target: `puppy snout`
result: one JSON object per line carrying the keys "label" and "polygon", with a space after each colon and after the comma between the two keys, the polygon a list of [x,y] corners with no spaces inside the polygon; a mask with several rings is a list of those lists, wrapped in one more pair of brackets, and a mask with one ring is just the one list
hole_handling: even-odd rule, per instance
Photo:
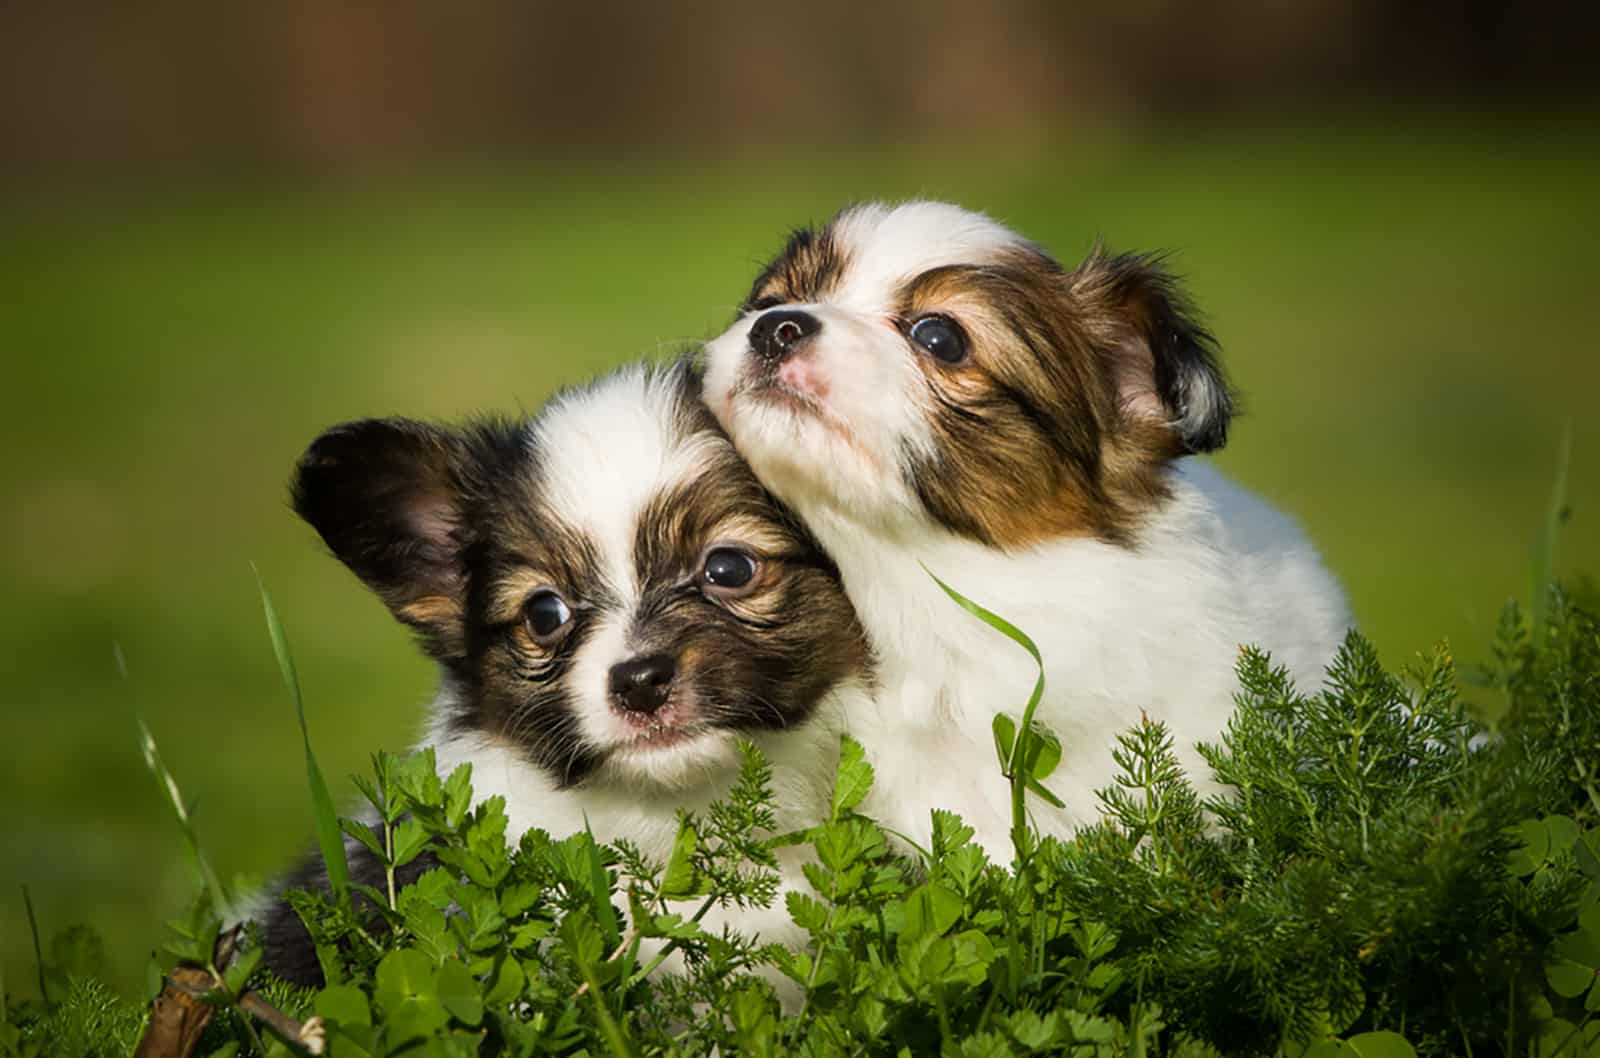
{"label": "puppy snout", "polygon": [[609,675],[609,689],[614,702],[625,711],[641,715],[649,715],[658,711],[667,700],[676,671],[675,661],[667,655],[658,654],[631,659],[612,666]]}
{"label": "puppy snout", "polygon": [[764,360],[774,364],[782,362],[802,344],[820,331],[822,324],[815,316],[801,310],[777,309],[765,313],[756,319],[749,332],[749,344],[751,351]]}

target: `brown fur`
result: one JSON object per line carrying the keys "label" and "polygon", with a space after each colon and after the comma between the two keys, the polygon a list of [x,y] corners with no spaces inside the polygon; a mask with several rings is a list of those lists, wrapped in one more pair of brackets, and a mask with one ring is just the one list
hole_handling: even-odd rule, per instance
{"label": "brown fur", "polygon": [[1098,255],[1070,274],[1041,253],[1021,249],[987,265],[944,267],[925,272],[906,285],[897,315],[906,322],[934,312],[957,320],[968,337],[968,358],[957,366],[918,356],[925,381],[928,416],[939,457],[928,461],[911,453],[911,477],[926,508],[943,524],[997,547],[1016,550],[1055,537],[1085,535],[1126,544],[1143,514],[1167,496],[1161,468],[1182,449],[1166,422],[1146,415],[1129,393],[1153,389],[1153,361],[1145,337],[1152,325],[1139,276],[1107,273],[1112,263]]}
{"label": "brown fur", "polygon": [[848,255],[828,227],[819,232],[802,228],[793,232],[786,247],[756,279],[740,312],[747,312],[783,304],[813,302],[823,299],[837,287],[848,266]]}
{"label": "brown fur", "polygon": [[1102,438],[1114,413],[1113,398],[1089,360],[1075,353],[1072,326],[1059,299],[1039,294],[1061,284],[1060,272],[1044,259],[1019,259],[985,266],[951,266],[924,273],[905,287],[897,316],[907,322],[934,312],[955,320],[967,335],[968,359],[952,366],[922,355],[914,358],[924,377],[926,415],[936,440],[936,459],[910,454],[910,477],[929,512],[942,523],[997,547],[1019,547],[1050,537],[1083,534],[1118,537],[1127,519],[1101,475]]}
{"label": "brown fur", "polygon": [[[920,401],[934,438],[933,453],[910,446],[894,456],[933,521],[999,549],[1020,549],[1057,537],[1084,535],[1129,545],[1144,515],[1167,498],[1164,469],[1175,456],[1221,447],[1232,405],[1209,335],[1199,326],[1175,282],[1152,256],[1093,254],[1071,272],[1020,238],[1014,247],[972,262],[929,269],[909,279],[899,292],[893,315],[924,378]],[[745,308],[825,300],[830,292],[849,283],[850,246],[841,246],[832,224],[815,235],[800,233],[758,279]],[[966,332],[969,358],[953,365],[919,353],[908,337],[912,322],[931,313],[947,316]],[[849,422],[837,428],[849,438]]]}

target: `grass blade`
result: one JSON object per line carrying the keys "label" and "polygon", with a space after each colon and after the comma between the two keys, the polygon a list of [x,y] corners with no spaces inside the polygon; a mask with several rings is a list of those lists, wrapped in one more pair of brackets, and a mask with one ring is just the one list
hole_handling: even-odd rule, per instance
{"label": "grass blade", "polygon": [[610,901],[611,886],[601,857],[599,844],[595,839],[586,816],[584,822],[587,839],[585,853],[589,874],[591,906],[602,935],[604,947],[608,950],[616,947],[621,938],[621,927],[615,910]]}
{"label": "grass blade", "polygon": [[1556,536],[1569,514],[1567,490],[1573,443],[1573,428],[1570,420],[1564,427],[1558,460],[1556,477],[1545,519],[1535,540],[1531,565],[1532,583],[1531,607],[1536,639],[1548,616],[1551,588],[1555,578],[1554,566]]}
{"label": "grass blade", "polygon": [[[1030,637],[1008,621],[958,592],[924,566],[924,570],[951,599],[969,613],[1022,647],[1036,663],[1037,675],[1033,689],[1011,742],[1009,761],[1003,771],[1010,784],[1012,816],[1011,836],[1019,877],[1033,879],[1032,845],[1026,811],[1026,799],[1029,777],[1026,767],[1026,754],[1034,740],[1033,717],[1044,690],[1045,675],[1042,655]],[[1008,917],[1006,921],[1004,992],[1008,1001],[1014,1002],[1022,985],[1024,967],[1034,960],[1027,958],[1027,941],[1017,922]],[[1002,724],[995,727],[997,749],[1003,745]]]}
{"label": "grass blade", "polygon": [[616,1058],[632,1058],[633,1052],[627,1037],[604,1001],[597,978],[592,967],[580,964],[580,970],[585,982],[589,985],[588,992],[594,1005],[602,1036],[606,1042],[609,1053]]}
{"label": "grass blade", "polygon": [[[964,596],[924,567],[926,572],[950,598],[967,611],[1023,648],[1034,661],[1038,669],[1035,685],[1023,713],[1020,731],[1030,730],[1034,713],[1043,693],[1045,677],[1042,655],[1029,636],[1003,618]],[[1012,744],[1011,769],[1019,772],[1024,742],[1019,736]]]}
{"label": "grass blade", "polygon": [[349,899],[350,877],[344,840],[335,805],[312,748],[301,689],[284,630],[258,570],[251,566],[256,576],[269,636],[285,684],[293,698],[305,748],[307,779],[313,805],[316,831],[331,889],[336,900],[341,902]]}
{"label": "grass blade", "polygon": [[53,1008],[46,985],[46,974],[41,942],[35,913],[28,887],[24,885],[22,889],[23,898],[33,943],[41,999],[48,1010]]}
{"label": "grass blade", "polygon": [[[1034,714],[1042,698],[1045,684],[1045,672],[1041,653],[1030,637],[1008,621],[958,592],[924,566],[924,570],[949,597],[964,609],[1023,648],[1035,662],[1037,669],[1036,681],[1022,715],[1011,749],[1009,765],[1005,770],[1011,784],[1013,825],[1012,837],[1019,860],[1027,860],[1028,836],[1025,799],[1030,776],[1026,764],[1028,750],[1039,736],[1034,729]],[[1046,799],[1054,801],[1054,794]]]}
{"label": "grass blade", "polygon": [[210,894],[213,907],[227,915],[231,905],[217,875],[204,855],[188,809],[175,779],[164,763],[156,743],[142,714],[135,712],[135,718],[139,731],[141,749],[147,766],[166,795],[185,838],[203,885]]}
{"label": "grass blade", "polygon": [[[202,886],[209,895],[211,906],[224,916],[232,916],[232,904],[217,875],[204,854],[186,802],[174,777],[165,764],[153,735],[142,713],[135,709],[134,717],[138,730],[141,753],[149,770],[166,796],[185,839]],[[120,677],[125,683],[129,681],[129,673],[125,656],[120,644],[113,642],[113,658]]]}

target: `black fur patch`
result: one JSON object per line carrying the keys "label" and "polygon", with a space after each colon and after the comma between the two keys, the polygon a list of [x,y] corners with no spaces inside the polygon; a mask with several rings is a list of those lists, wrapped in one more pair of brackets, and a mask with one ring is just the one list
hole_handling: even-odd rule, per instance
{"label": "black fur patch", "polygon": [[419,632],[428,651],[442,660],[460,657],[462,572],[458,562],[459,497],[464,493],[464,473],[474,459],[464,436],[412,420],[390,419],[353,422],[331,429],[318,438],[301,458],[292,487],[293,509],[317,530],[334,554],[383,599],[396,616]]}

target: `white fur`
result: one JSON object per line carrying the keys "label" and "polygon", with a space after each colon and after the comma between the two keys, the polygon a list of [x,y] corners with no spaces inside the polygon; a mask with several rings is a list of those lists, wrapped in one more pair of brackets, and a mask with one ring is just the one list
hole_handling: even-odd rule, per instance
{"label": "white fur", "polygon": [[878,778],[866,811],[921,843],[930,833],[929,811],[938,806],[961,813],[990,853],[1003,857],[1010,847],[1008,785],[998,772],[989,728],[995,712],[1019,713],[1035,680],[1034,663],[1023,651],[954,606],[922,568],[1024,629],[1038,645],[1046,663],[1046,690],[1037,717],[1063,741],[1063,759],[1048,784],[1066,803],[1064,811],[1033,801],[1036,823],[1062,836],[1099,815],[1094,791],[1111,783],[1113,739],[1144,715],[1167,724],[1192,777],[1208,775],[1193,747],[1197,740],[1215,740],[1231,711],[1237,650],[1248,643],[1264,646],[1305,685],[1316,685],[1349,620],[1338,588],[1292,523],[1200,461],[1189,461],[1171,475],[1175,496],[1132,550],[1087,539],[1062,540],[1021,555],[1007,555],[936,529],[887,537],[823,510],[811,526],[839,564],[848,590],[879,655],[878,692],[869,710],[848,713],[845,725],[867,748]]}
{"label": "white fur", "polygon": [[[686,440],[674,434],[674,406],[681,396],[667,376],[637,367],[623,370],[599,384],[558,397],[534,420],[532,437],[541,448],[540,472],[556,516],[595,544],[610,587],[618,596],[615,610],[595,617],[597,625],[574,657],[572,679],[579,692],[574,703],[584,738],[592,744],[609,745],[629,740],[634,731],[609,703],[608,674],[613,665],[637,654],[640,645],[630,638],[640,591],[635,566],[634,543],[641,511],[652,498],[699,473],[704,446],[715,443],[715,434],[701,434]],[[725,771],[738,763],[732,740],[712,736],[666,747],[620,753],[607,766],[618,777],[666,788],[692,787],[704,773]]]}
{"label": "white fur", "polygon": [[877,693],[867,708],[850,710],[844,724],[865,746],[878,778],[865,810],[920,843],[928,839],[934,807],[958,811],[991,854],[1005,859],[1010,848],[1009,787],[998,771],[990,726],[995,712],[1020,713],[1035,678],[1034,664],[1023,651],[952,604],[923,568],[1029,633],[1045,658],[1046,690],[1037,716],[1063,740],[1063,761],[1047,783],[1067,804],[1063,811],[1032,801],[1036,822],[1047,832],[1064,835],[1099,816],[1095,792],[1112,781],[1114,738],[1144,715],[1167,724],[1192,777],[1208,786],[1195,741],[1216,739],[1232,710],[1237,652],[1247,643],[1264,647],[1305,686],[1316,685],[1350,621],[1342,593],[1296,525],[1202,461],[1186,459],[1169,470],[1172,497],[1142,528],[1132,548],[1078,538],[1055,540],[1018,554],[998,551],[933,525],[892,462],[906,447],[927,443],[926,414],[902,365],[911,351],[883,317],[898,285],[930,266],[982,262],[999,247],[1022,241],[985,218],[937,202],[854,210],[835,230],[850,256],[841,290],[816,310],[825,328],[808,349],[826,394],[819,403],[844,431],[750,395],[745,384],[748,317],[707,347],[707,400],[764,482],[797,510],[835,560],[878,656]]}
{"label": "white fur", "polygon": [[540,470],[555,512],[596,544],[615,589],[623,593],[624,606],[635,601],[638,591],[633,568],[633,535],[640,507],[668,478],[666,467],[671,455],[670,414],[672,392],[640,370],[626,370],[598,386],[561,396],[542,412],[531,428],[543,454]]}
{"label": "white fur", "polygon": [[917,274],[936,267],[981,261],[1020,242],[1017,235],[984,215],[946,203],[919,200],[894,207],[873,203],[856,207],[840,218],[834,229],[835,238],[850,249],[849,282],[833,300],[842,307],[864,314],[881,310],[881,296]]}

